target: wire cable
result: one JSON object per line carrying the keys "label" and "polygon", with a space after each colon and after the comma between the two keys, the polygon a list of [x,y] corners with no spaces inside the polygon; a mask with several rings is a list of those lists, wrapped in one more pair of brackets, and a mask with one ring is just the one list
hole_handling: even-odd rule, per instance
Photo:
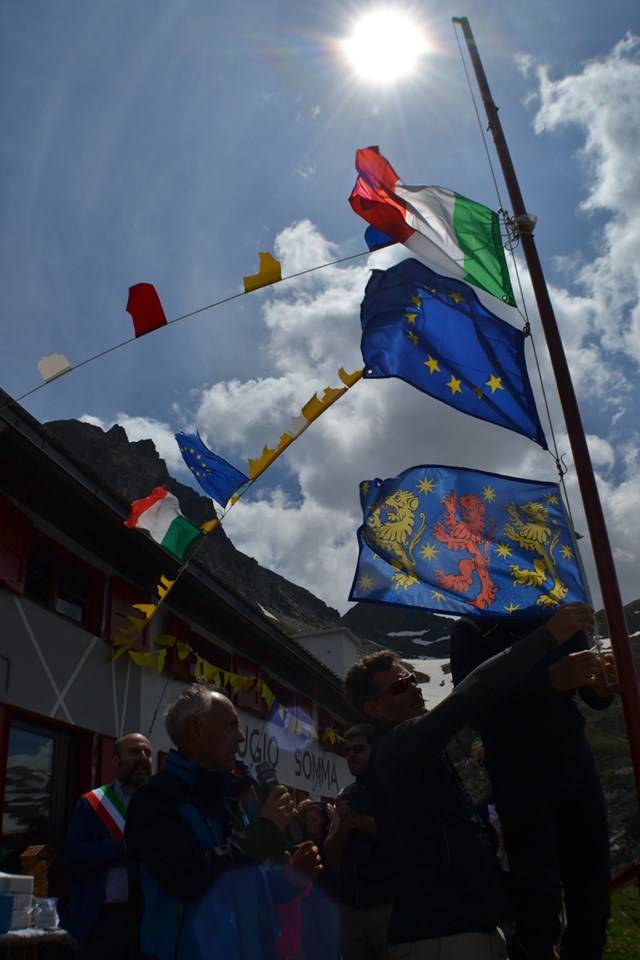
{"label": "wire cable", "polygon": [[[133,336],[72,365],[68,370],[41,383],[20,395],[0,405],[0,411],[20,402],[36,393],[67,374],[87,365],[141,338]],[[220,306],[255,292],[255,290],[242,291],[176,317],[161,326],[150,331],[146,336],[179,322]],[[323,269],[359,258],[376,251],[367,250],[308,268],[286,276],[276,282],[283,282],[303,276]],[[264,289],[262,286],[255,289]]]}

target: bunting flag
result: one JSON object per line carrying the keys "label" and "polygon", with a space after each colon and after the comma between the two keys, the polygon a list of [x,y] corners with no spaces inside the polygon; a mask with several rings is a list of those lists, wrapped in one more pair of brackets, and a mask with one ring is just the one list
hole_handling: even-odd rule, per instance
{"label": "bunting flag", "polygon": [[150,495],[131,504],[131,516],[124,522],[127,527],[146,530],[154,540],[170,552],[177,559],[184,559],[190,547],[201,534],[180,512],[178,500],[164,488],[160,486],[154,489]]}
{"label": "bunting flag", "polygon": [[394,479],[365,481],[359,486],[364,521],[358,532],[360,550],[357,568],[349,599],[409,606],[445,613],[492,619],[502,617],[534,618],[564,602],[589,602],[557,484],[513,478],[471,469],[424,465],[409,468]]}
{"label": "bunting flag", "polygon": [[340,388],[325,387],[321,398],[316,394],[303,406],[300,415],[292,419],[289,430],[281,435],[278,443],[275,448],[264,447],[262,453],[258,458],[249,460],[249,476],[252,481],[262,474],[284,451],[299,436],[307,429],[310,424],[320,416],[355,384],[363,377],[363,371],[359,370],[351,374],[340,368],[338,375],[344,386]]}
{"label": "bunting flag", "polygon": [[143,652],[129,650],[129,658],[138,666],[153,670],[160,673],[164,670],[166,658],[166,650],[155,652]]}
{"label": "bunting flag", "polygon": [[66,356],[62,354],[44,355],[37,364],[38,369],[44,381],[49,382],[59,377],[72,370],[72,365]]}
{"label": "bunting flag", "polygon": [[[189,644],[177,640],[177,636],[164,634],[156,637],[154,644],[161,649],[157,651],[136,651],[128,649],[118,651],[118,657],[128,652],[130,659],[135,665],[161,673],[165,668],[168,649],[175,648],[181,661],[192,658],[195,679],[202,680],[224,690],[228,690],[233,697],[241,691],[254,689],[264,701],[270,714],[269,720],[293,735],[305,739],[318,739],[317,733],[312,723],[298,717],[280,703],[266,681],[260,676],[241,675],[221,668],[210,662],[206,658],[195,652]],[[325,730],[323,741],[332,741]],[[328,729],[335,734],[333,728]]]}
{"label": "bunting flag", "polygon": [[491,313],[479,300],[474,290],[461,281],[440,276],[415,259],[408,259],[385,271],[373,270],[361,306],[362,348],[366,378],[399,377],[429,395],[463,412],[522,434],[547,449],[546,439],[539,420],[526,366],[523,332]]}
{"label": "bunting flag", "polygon": [[[156,487],[149,497],[132,503],[132,512],[125,525],[148,530],[154,540],[167,548],[177,557],[184,560],[192,543],[201,533],[208,535],[219,526],[220,520],[216,517],[204,523],[199,531],[181,515],[177,499],[162,487]],[[339,377],[344,386],[340,388],[326,387],[321,398],[315,394],[302,408],[301,415],[293,419],[290,433],[282,434],[275,450],[265,446],[261,457],[249,461],[249,478],[211,452],[202,443],[202,458],[207,453],[218,470],[224,464],[224,475],[221,482],[232,482],[233,475],[247,481],[252,481],[264,472],[279,455],[315,420],[362,378],[362,369],[350,374],[341,367]],[[173,581],[162,575],[156,587],[158,601],[151,604],[137,604],[133,607],[144,614],[142,618],[129,616],[132,626],[120,631],[113,641],[116,650],[112,658],[112,663],[130,649],[136,636],[155,615],[187,564],[186,560]],[[220,486],[220,478],[216,479],[212,467],[209,472],[198,469],[198,481],[214,482],[220,495],[224,496],[225,488]],[[175,439],[183,437],[190,442],[189,453],[199,463],[192,435],[178,434]],[[231,497],[231,507],[251,485],[246,481]],[[134,621],[140,626],[134,627]]]}
{"label": "bunting flag", "polygon": [[175,437],[184,461],[205,493],[224,507],[235,492],[244,484],[249,482],[249,477],[207,448],[198,434],[177,433]]}
{"label": "bunting flag", "polygon": [[501,239],[499,218],[495,212],[448,189],[436,186],[414,186],[404,184],[385,157],[380,154],[378,147],[369,147],[356,152],[356,167],[359,174],[349,200],[354,211],[380,231],[408,247],[419,257],[426,260],[441,273],[474,284],[506,303],[516,306]]}
{"label": "bunting flag", "polygon": [[130,287],[126,310],[132,316],[135,336],[140,337],[168,323],[159,297],[153,285],[149,283],[139,283]]}
{"label": "bunting flag", "polygon": [[269,252],[259,252],[259,270],[257,274],[243,277],[243,280],[245,292],[250,292],[265,286],[278,282],[282,280],[281,265]]}

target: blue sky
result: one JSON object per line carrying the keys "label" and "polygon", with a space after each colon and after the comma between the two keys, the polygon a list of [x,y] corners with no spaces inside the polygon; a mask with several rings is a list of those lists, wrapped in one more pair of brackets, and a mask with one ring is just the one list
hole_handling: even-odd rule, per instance
{"label": "blue sky", "polygon": [[[16,396],[38,383],[37,359],[61,351],[74,363],[131,335],[126,289],[140,280],[154,283],[170,318],[241,290],[242,275],[255,272],[260,248],[279,252],[285,273],[364,249],[363,226],[348,207],[355,148],[378,143],[406,182],[441,184],[495,207],[496,202],[450,20],[465,13],[471,20],[530,209],[540,217],[536,235],[572,365],[607,507],[626,600],[636,597],[640,506],[637,378],[638,284],[640,125],[638,102],[640,13],[632,3],[447,3],[395,4],[417,12],[432,44],[417,77],[383,90],[356,82],[334,44],[370,4],[169,0],[0,0],[0,100],[3,122],[0,180],[4,229],[0,245],[0,272],[4,304],[2,386]],[[25,403],[40,420],[88,416],[105,426],[122,421],[132,439],[150,435],[183,481],[171,431],[197,423],[215,449],[238,464],[270,442],[315,389],[336,382],[339,364],[358,366],[358,305],[368,276],[366,259],[258,293],[158,332],[51,384]],[[235,544],[343,609],[354,561],[358,479],[390,475],[418,462],[449,462],[552,480],[549,465],[529,444],[491,426],[480,426],[397,383],[368,383],[304,435],[283,463],[227,521]],[[562,443],[562,423],[552,395],[552,409]],[[371,265],[391,262],[384,253]]]}

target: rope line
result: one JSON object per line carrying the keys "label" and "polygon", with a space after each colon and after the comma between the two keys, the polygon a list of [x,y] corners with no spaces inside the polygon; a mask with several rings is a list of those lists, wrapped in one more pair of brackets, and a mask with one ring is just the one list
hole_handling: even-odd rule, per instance
{"label": "rope line", "polygon": [[482,141],[492,178],[500,211],[504,210],[497,178],[494,169],[485,133],[470,77],[459,36],[459,32],[456,28],[456,24],[454,21],[453,28],[461,60],[479,128]]}
{"label": "rope line", "polygon": [[[463,68],[488,164],[499,207],[499,213],[502,217],[508,236],[508,241],[505,245],[510,252],[517,282],[522,309],[516,305],[519,314],[524,322],[523,333],[530,339],[553,449],[549,454],[554,460],[559,479],[562,499],[569,519],[571,533],[577,560],[592,607],[593,605],[590,589],[577,542],[577,535],[566,484],[564,478],[568,471],[559,452],[556,435],[548,398],[543,379],[539,356],[532,330],[515,251],[519,237],[518,226],[508,216],[504,207],[493,163],[481,117],[456,23],[453,21],[453,28]],[[597,651],[602,657],[602,642],[596,621],[594,625],[594,638]]]}
{"label": "rope line", "polygon": [[[141,338],[134,336],[126,339],[74,364],[64,373],[46,380],[20,395],[0,405],[0,412],[6,408],[18,403],[41,390],[62,377],[103,357]],[[145,337],[180,321],[187,319],[255,292],[255,290],[243,291],[239,292],[174,318],[161,326],[150,331]],[[281,278],[280,283],[303,276],[331,266],[347,262],[367,255],[373,252],[368,250],[320,264]],[[262,286],[255,289],[264,289]]]}

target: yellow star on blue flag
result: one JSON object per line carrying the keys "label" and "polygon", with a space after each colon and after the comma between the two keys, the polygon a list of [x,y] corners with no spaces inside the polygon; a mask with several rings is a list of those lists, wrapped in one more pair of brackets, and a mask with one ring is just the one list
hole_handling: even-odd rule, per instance
{"label": "yellow star on blue flag", "polygon": [[445,613],[488,619],[512,616],[515,610],[522,619],[537,619],[564,603],[589,601],[583,580],[557,484],[515,478],[464,468],[422,465],[407,469],[396,478],[369,480],[359,486],[364,521],[358,532],[359,556],[349,599],[408,606]]}
{"label": "yellow star on blue flag", "polygon": [[224,507],[235,491],[249,481],[249,477],[207,448],[198,434],[177,433],[175,437],[185,463],[194,475],[203,491]]}
{"label": "yellow star on blue flag", "polygon": [[[415,259],[407,259],[386,270],[373,270],[361,305],[362,347],[366,378],[398,377],[431,396],[467,414],[520,433],[547,449],[546,440],[539,419],[526,368],[523,331],[495,315],[480,301],[472,287],[459,280],[440,276]],[[406,326],[408,315],[411,319],[410,330]]]}

